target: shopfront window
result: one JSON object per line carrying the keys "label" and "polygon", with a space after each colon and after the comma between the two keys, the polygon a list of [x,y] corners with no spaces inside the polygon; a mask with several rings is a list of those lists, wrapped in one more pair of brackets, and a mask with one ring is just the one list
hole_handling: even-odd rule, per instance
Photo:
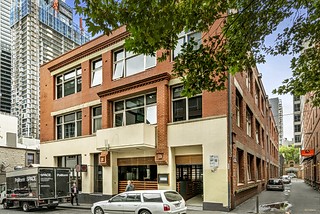
{"label": "shopfront window", "polygon": [[157,179],[157,166],[155,165],[144,165],[140,166],[119,166],[118,171],[119,174],[118,175],[120,181],[129,180],[148,181],[156,181]]}
{"label": "shopfront window", "polygon": [[81,165],[82,161],[81,155],[72,155],[68,156],[64,156],[58,157],[57,158],[58,167],[66,167],[71,168],[70,179],[73,184],[74,182],[78,185],[79,191],[82,191],[82,176],[81,172],[77,172],[76,169],[76,167],[77,165]]}

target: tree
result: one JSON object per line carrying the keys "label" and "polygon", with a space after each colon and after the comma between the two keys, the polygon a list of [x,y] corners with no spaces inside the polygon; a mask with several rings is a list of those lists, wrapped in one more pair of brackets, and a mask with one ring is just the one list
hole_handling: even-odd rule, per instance
{"label": "tree", "polygon": [[[173,74],[181,78],[184,84],[184,95],[191,96],[203,90],[213,91],[225,89],[226,80],[228,72],[232,74],[250,69],[258,63],[265,63],[265,54],[278,55],[292,55],[291,68],[294,74],[290,79],[284,80],[283,85],[273,91],[280,94],[289,93],[296,95],[302,95],[308,92],[313,91],[313,104],[320,105],[320,65],[318,61],[320,54],[319,43],[320,37],[319,28],[320,2],[315,0],[271,0],[267,1],[251,0],[230,0],[226,1],[214,0],[102,0],[75,0],[76,11],[84,16],[89,30],[94,34],[102,32],[108,35],[114,29],[124,24],[131,35],[126,39],[125,46],[127,50],[142,54],[154,54],[155,50],[172,50],[177,46],[178,34],[185,30],[204,32],[202,43],[199,48],[193,48],[199,41],[193,41],[184,45],[181,53],[175,59]],[[265,44],[265,37],[276,31],[280,23],[287,19],[291,23],[279,33],[273,45],[269,46]],[[164,51],[159,60],[165,60],[170,51]]]}
{"label": "tree", "polygon": [[299,163],[299,148],[295,148],[294,146],[281,146],[279,150],[279,153],[284,155],[284,157],[286,161],[287,162],[293,160],[294,160],[295,163]]}

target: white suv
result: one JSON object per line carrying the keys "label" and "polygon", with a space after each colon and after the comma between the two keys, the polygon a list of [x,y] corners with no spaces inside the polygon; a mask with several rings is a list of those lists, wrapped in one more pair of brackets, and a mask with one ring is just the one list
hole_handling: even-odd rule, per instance
{"label": "white suv", "polygon": [[96,214],[126,213],[143,214],[160,214],[164,213],[177,214],[186,214],[187,208],[185,204],[185,201],[179,193],[175,191],[171,190],[141,190],[139,191],[131,191],[122,193],[115,196],[108,200],[94,203],[91,209],[91,213]]}

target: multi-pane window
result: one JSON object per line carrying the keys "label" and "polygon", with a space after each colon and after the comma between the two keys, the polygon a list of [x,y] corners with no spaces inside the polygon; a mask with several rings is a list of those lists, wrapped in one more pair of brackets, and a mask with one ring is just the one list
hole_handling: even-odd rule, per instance
{"label": "multi-pane window", "polygon": [[255,87],[256,90],[255,95],[255,103],[258,107],[260,110],[260,90],[258,85],[256,82]]}
{"label": "multi-pane window", "polygon": [[28,153],[27,156],[27,165],[34,164],[35,162],[34,154],[32,153]]}
{"label": "multi-pane window", "polygon": [[201,40],[202,36],[201,32],[193,32],[187,31],[189,32],[181,32],[178,36],[178,42],[175,49],[174,48],[173,55],[173,59],[177,57],[180,52],[181,54],[182,47],[185,43],[189,43],[192,38],[193,38],[194,41],[198,43],[196,44],[198,45],[194,46],[194,50],[198,49],[199,48],[201,44]]}
{"label": "multi-pane window", "polygon": [[294,104],[294,111],[300,111],[300,105],[301,104],[298,103]]}
{"label": "multi-pane window", "polygon": [[247,180],[250,181],[254,180],[255,179],[254,176],[254,156],[250,154],[247,154]]}
{"label": "multi-pane window", "polygon": [[92,68],[91,73],[91,87],[98,86],[96,85],[101,85],[102,83],[102,59],[100,58],[101,59],[93,60],[91,63]]}
{"label": "multi-pane window", "polygon": [[144,71],[149,68],[154,67],[156,64],[156,58],[155,56],[145,55],[140,54],[140,55],[135,54],[132,52],[125,51],[125,49],[121,49],[113,52],[113,80],[133,75]]}
{"label": "multi-pane window", "polygon": [[300,122],[301,120],[301,115],[299,114],[295,114],[294,117],[294,122]]}
{"label": "multi-pane window", "polygon": [[64,139],[79,136],[81,136],[81,132],[82,128],[81,124],[82,120],[82,114],[80,110],[79,112],[75,112],[68,114],[56,117],[56,125],[57,135],[57,139]]}
{"label": "multi-pane window", "polygon": [[256,131],[255,129],[256,133],[256,143],[259,144],[260,144],[260,124],[256,119]]}
{"label": "multi-pane window", "polygon": [[251,87],[252,75],[252,71],[250,70],[248,71],[247,72],[246,81],[246,85],[248,89],[249,92],[251,92]]}
{"label": "multi-pane window", "polygon": [[156,93],[151,93],[149,94],[143,95],[136,97],[123,100],[114,102],[114,126],[116,127],[121,126],[141,123],[152,124],[157,124],[157,100]]}
{"label": "multi-pane window", "polygon": [[102,119],[102,107],[100,106],[96,107],[93,107],[92,110],[92,131],[94,134],[97,130],[101,129]]}
{"label": "multi-pane window", "polygon": [[246,119],[247,131],[247,135],[251,137],[252,135],[252,117],[253,117],[252,113],[248,107],[247,106],[246,115]]}
{"label": "multi-pane window", "polygon": [[56,76],[56,97],[57,99],[76,93],[81,91],[82,81],[81,75],[82,71],[81,68],[75,68],[61,75]]}
{"label": "multi-pane window", "polygon": [[301,125],[294,125],[294,132],[301,132]]}
{"label": "multi-pane window", "polygon": [[242,106],[242,98],[240,94],[239,94],[237,90],[236,99],[236,122],[237,126],[241,127],[241,120],[242,114],[241,110]]}
{"label": "multi-pane window", "polygon": [[261,168],[262,164],[261,160],[262,159],[258,158],[256,160],[256,168],[257,172],[256,170],[256,176],[257,180],[261,180],[262,178],[261,170],[263,170],[262,166]]}
{"label": "multi-pane window", "polygon": [[301,135],[295,135],[295,143],[300,143],[301,141]]}
{"label": "multi-pane window", "polygon": [[240,149],[237,149],[237,180],[238,184],[244,184],[245,182],[245,174],[244,170],[245,172],[244,161],[244,151]]}
{"label": "multi-pane window", "polygon": [[189,98],[185,97],[182,96],[181,93],[183,89],[183,86],[177,86],[179,87],[174,87],[172,90],[172,96],[173,118],[173,122],[180,121],[189,120],[199,118],[203,117],[202,116],[202,95],[197,95],[193,97]]}

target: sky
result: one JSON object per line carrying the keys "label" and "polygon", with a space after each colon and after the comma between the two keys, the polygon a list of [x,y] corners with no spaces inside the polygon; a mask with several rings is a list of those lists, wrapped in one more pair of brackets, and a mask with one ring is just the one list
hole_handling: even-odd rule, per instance
{"label": "sky", "polygon": [[293,136],[293,99],[292,95],[282,95],[272,94],[272,90],[279,87],[284,79],[291,77],[292,75],[290,68],[290,62],[291,56],[280,56],[274,57],[272,56],[268,56],[265,64],[261,64],[257,65],[259,72],[262,73],[262,80],[267,95],[271,98],[278,97],[281,99],[283,108],[283,138],[287,138],[288,140],[292,140]]}
{"label": "sky", "polygon": [[[271,98],[278,97],[281,99],[283,107],[283,137],[289,140],[293,139],[293,99],[292,95],[282,95],[272,94],[272,90],[280,86],[283,80],[292,76],[290,68],[290,62],[291,56],[266,56],[266,64],[258,64],[257,66],[260,73],[262,73],[262,80],[267,95]],[[79,16],[74,13],[74,22],[79,25]],[[267,38],[267,43],[272,43],[274,37],[275,39],[275,34]],[[67,4],[74,8],[74,0],[66,0]]]}

